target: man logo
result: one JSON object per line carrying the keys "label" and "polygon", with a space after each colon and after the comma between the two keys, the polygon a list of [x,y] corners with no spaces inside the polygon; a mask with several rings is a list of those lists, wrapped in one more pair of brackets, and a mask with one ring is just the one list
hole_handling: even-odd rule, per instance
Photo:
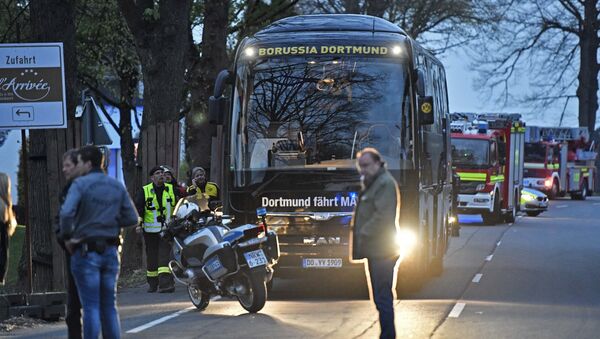
{"label": "man logo", "polygon": [[313,237],[304,237],[303,239],[303,243],[309,245],[322,245],[333,244],[338,245],[342,242],[340,237],[319,237],[315,236]]}

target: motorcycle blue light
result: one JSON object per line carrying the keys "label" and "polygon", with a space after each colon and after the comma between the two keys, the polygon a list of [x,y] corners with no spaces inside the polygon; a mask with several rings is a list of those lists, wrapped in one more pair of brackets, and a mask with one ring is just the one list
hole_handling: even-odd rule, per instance
{"label": "motorcycle blue light", "polygon": [[266,208],[262,207],[256,209],[257,216],[260,217],[266,216],[267,212]]}

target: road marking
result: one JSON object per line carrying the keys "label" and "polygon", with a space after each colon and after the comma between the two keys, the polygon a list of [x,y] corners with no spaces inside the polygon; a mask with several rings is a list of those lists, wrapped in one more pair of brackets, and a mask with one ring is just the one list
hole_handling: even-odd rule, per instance
{"label": "road marking", "polygon": [[567,207],[567,205],[557,205],[556,208],[563,208]]}
{"label": "road marking", "polygon": [[458,318],[465,307],[466,304],[464,303],[456,303],[452,310],[451,311],[448,316],[448,318]]}
{"label": "road marking", "polygon": [[473,283],[479,283],[481,279],[483,274],[479,273],[477,273],[472,280]]}
{"label": "road marking", "polygon": [[194,306],[192,306],[185,309],[176,312],[158,319],[150,322],[141,326],[139,326],[126,332],[127,333],[138,333],[152,327],[179,316],[180,315],[190,311],[197,308]]}
{"label": "road marking", "polygon": [[502,241],[498,241],[497,244],[497,246],[500,246],[501,242]]}
{"label": "road marking", "polygon": [[600,203],[593,203],[593,205],[600,205]]}
{"label": "road marking", "polygon": [[492,255],[487,256],[485,260],[489,262],[490,261],[491,261],[493,257],[493,253]]}

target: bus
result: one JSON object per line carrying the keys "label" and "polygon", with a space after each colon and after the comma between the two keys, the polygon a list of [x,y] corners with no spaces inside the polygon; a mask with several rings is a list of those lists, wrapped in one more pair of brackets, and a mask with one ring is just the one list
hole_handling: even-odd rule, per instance
{"label": "bus", "polygon": [[357,152],[366,147],[374,147],[381,153],[401,192],[401,236],[397,239],[402,257],[398,276],[402,284],[418,286],[429,273],[441,273],[449,238],[456,226],[452,214],[452,175],[450,153],[450,124],[445,71],[442,63],[397,26],[381,18],[363,15],[295,15],[278,21],[241,42],[236,52],[233,69],[221,71],[215,83],[214,95],[209,100],[210,121],[217,125],[213,156],[213,180],[221,184],[224,213],[233,215],[237,224],[255,222],[257,208],[265,207],[268,211],[267,223],[280,237],[281,255],[274,275],[286,278],[318,272],[330,274],[340,271],[364,270],[363,265],[349,261],[350,225],[361,187],[360,179],[355,166]]}

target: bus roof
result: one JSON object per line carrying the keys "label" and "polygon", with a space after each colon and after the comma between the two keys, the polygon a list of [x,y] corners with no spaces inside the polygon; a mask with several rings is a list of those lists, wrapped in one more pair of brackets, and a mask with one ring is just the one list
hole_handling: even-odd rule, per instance
{"label": "bus roof", "polygon": [[257,37],[268,34],[277,33],[304,32],[310,31],[333,32],[355,31],[368,32],[374,32],[397,33],[407,35],[403,30],[396,25],[384,19],[366,15],[342,14],[319,14],[315,15],[303,15],[290,17],[279,20],[264,28],[255,35]]}

